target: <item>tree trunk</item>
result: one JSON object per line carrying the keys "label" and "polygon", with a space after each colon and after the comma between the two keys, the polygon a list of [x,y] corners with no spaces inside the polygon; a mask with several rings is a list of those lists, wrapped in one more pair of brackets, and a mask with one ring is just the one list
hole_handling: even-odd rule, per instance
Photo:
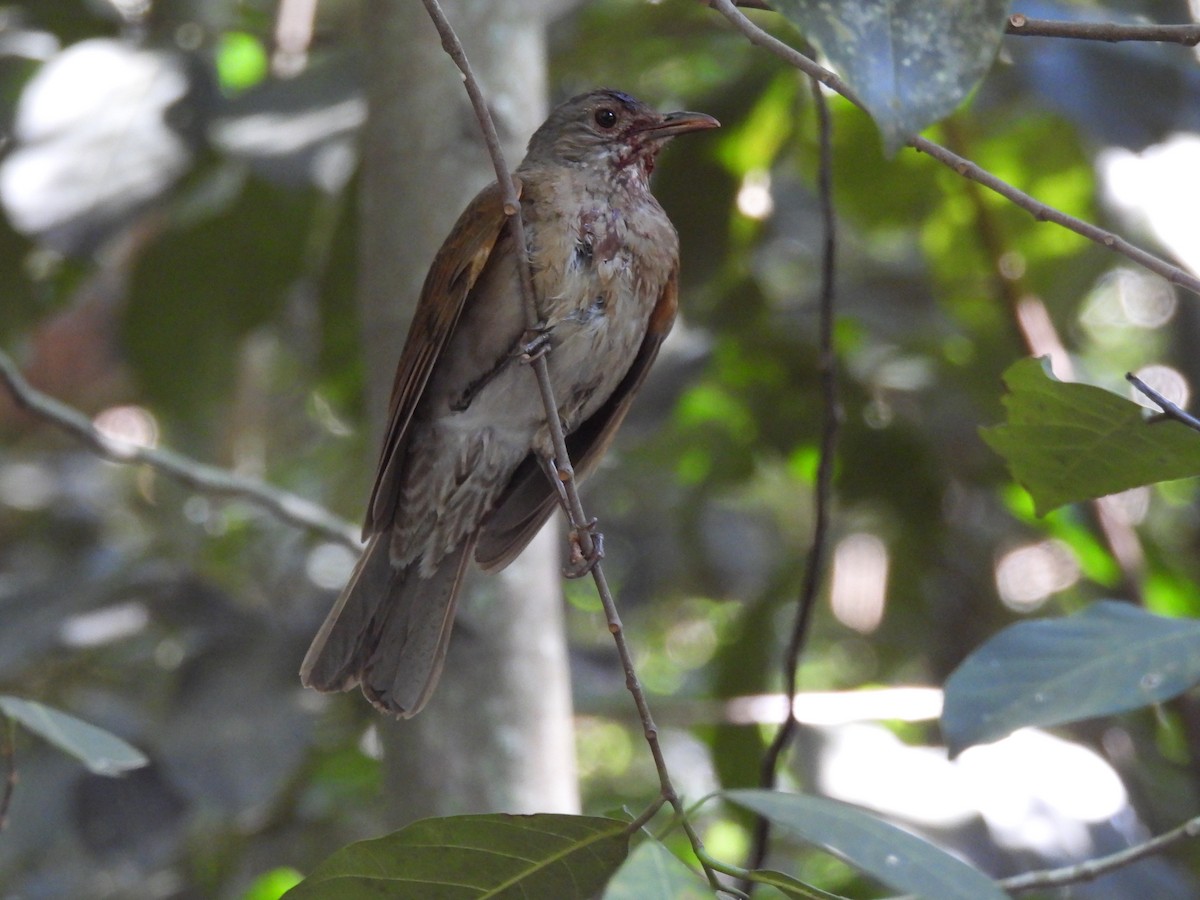
{"label": "tree trunk", "polygon": [[[558,574],[558,534],[545,531],[502,576],[468,578],[440,687],[426,710],[412,720],[383,724],[386,782],[395,801],[390,814],[395,825],[429,816],[468,812],[578,811],[579,802],[575,774],[572,716]],[[437,248],[468,200],[495,177],[457,71],[443,51],[421,3],[368,0],[364,10],[369,118],[363,137],[359,297],[372,424],[378,439],[382,433],[394,368],[422,281]],[[510,167],[515,168],[529,134],[543,120],[546,109],[544,26],[549,10],[527,0],[445,2],[446,12],[461,39],[490,104]]]}

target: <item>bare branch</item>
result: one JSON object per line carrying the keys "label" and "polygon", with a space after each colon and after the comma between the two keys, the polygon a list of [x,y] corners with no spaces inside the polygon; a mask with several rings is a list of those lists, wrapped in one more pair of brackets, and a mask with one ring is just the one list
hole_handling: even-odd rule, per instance
{"label": "bare branch", "polygon": [[227,470],[205,464],[169,450],[139,446],[115,441],[96,429],[89,418],[75,409],[39,391],[28,383],[11,357],[0,350],[0,382],[6,386],[16,404],[34,416],[75,437],[97,455],[110,461],[123,464],[143,464],[184,485],[207,494],[243,499],[265,510],[282,521],[300,528],[313,531],[355,550],[362,549],[357,534],[358,529],[320,505],[257,480],[237,475]]}
{"label": "bare branch", "polygon": [[1177,843],[1200,836],[1200,817],[1196,817],[1169,831],[1145,842],[1107,856],[1056,869],[1031,872],[998,881],[999,886],[1009,892],[1016,892],[1055,887],[1090,881],[1149,856],[1156,854]]}
{"label": "bare branch", "polygon": [[[1145,24],[1099,23],[1033,19],[1021,13],[1012,13],[1006,23],[1006,35],[1079,39],[1114,43],[1128,41],[1174,43],[1190,47],[1200,44],[1200,24]],[[736,0],[735,5],[740,8],[770,11],[775,8],[766,0]]]}
{"label": "bare branch", "polygon": [[4,764],[4,786],[0,796],[0,833],[7,827],[8,815],[18,778],[15,759],[15,722],[7,716],[0,715],[0,750],[0,757]]}
{"label": "bare branch", "polygon": [[1200,431],[1200,420],[1185,411],[1132,373],[1127,373],[1125,377],[1135,388],[1146,396],[1160,407],[1163,413],[1154,417],[1152,421],[1174,420],[1194,430]]}
{"label": "bare branch", "polygon": [[[682,826],[713,888],[722,889],[719,880],[707,860],[703,844],[687,817],[681,800],[672,783],[658,737],[658,731],[636,672],[618,611],[598,557],[596,535],[581,503],[544,354],[535,354],[528,360],[537,380],[556,457],[554,461],[561,489],[560,495],[574,536],[584,557],[594,560],[590,568],[620,658],[628,689],[633,697],[658,774],[661,796],[677,811]],[[520,250],[519,273],[527,326],[532,331],[540,324],[527,256],[524,228],[519,200],[485,100],[459,40],[437,0],[422,0],[441,38],[443,47],[461,72],[504,195],[504,207],[513,230],[514,246]]]}
{"label": "bare branch", "polygon": [[[1200,278],[1132,244],[1111,232],[1060,211],[1023,192],[993,175],[974,163],[923,137],[915,136],[908,141],[908,145],[951,168],[961,176],[977,182],[1031,213],[1037,220],[1053,222],[1105,248],[1124,255],[1141,266],[1200,296]],[[712,5],[753,43],[768,50],[781,59],[809,75],[861,108],[863,104],[844,81],[800,52],[765,32],[739,11],[730,0],[711,0]]]}
{"label": "bare branch", "polygon": [[[819,196],[824,236],[819,304],[819,370],[823,402],[819,461],[814,489],[814,526],[792,631],[784,659],[784,688],[787,693],[789,713],[782,722],[764,756],[760,769],[760,786],[769,790],[776,786],[780,762],[794,736],[798,722],[794,714],[800,660],[808,636],[819,589],[824,579],[828,552],[830,512],[838,436],[843,415],[839,397],[836,350],[834,343],[835,302],[836,225],[833,196],[832,124],[827,102],[816,79],[811,81],[819,138]],[[765,861],[770,833],[770,820],[761,816],[757,819],[748,869],[761,869]]]}
{"label": "bare branch", "polygon": [[1007,35],[1079,39],[1108,42],[1142,41],[1147,42],[1175,43],[1190,47],[1200,44],[1200,24],[1130,24],[1078,22],[1032,19],[1020,13],[1013,13],[1008,20],[1006,30]]}

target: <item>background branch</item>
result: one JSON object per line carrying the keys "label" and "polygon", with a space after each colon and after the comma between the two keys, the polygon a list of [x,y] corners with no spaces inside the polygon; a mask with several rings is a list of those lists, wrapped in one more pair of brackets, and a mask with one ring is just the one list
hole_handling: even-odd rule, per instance
{"label": "background branch", "polygon": [[1188,413],[1154,389],[1149,386],[1142,380],[1132,373],[1127,373],[1125,377],[1135,388],[1146,396],[1160,407],[1163,413],[1153,420],[1169,419],[1177,421],[1194,430],[1200,431],[1200,420]]}
{"label": "background branch", "polygon": [[1169,831],[1145,842],[1110,855],[1094,859],[1078,864],[1051,870],[1031,872],[1001,880],[997,883],[1007,892],[1021,892],[1031,890],[1058,887],[1076,883],[1090,881],[1149,856],[1161,852],[1171,846],[1184,840],[1200,837],[1200,817],[1196,817]]}
{"label": "background branch", "polygon": [[1200,24],[1130,24],[1075,22],[1037,19],[1031,19],[1020,13],[1015,13],[1009,16],[1005,34],[1021,36],[1064,38],[1111,42],[1137,41],[1175,43],[1190,47],[1200,44]]}
{"label": "background branch", "polygon": [[[820,587],[824,579],[828,554],[830,513],[838,434],[842,416],[839,395],[836,353],[834,343],[835,306],[836,226],[833,199],[832,123],[827,102],[817,80],[810,80],[817,119],[819,146],[818,189],[823,232],[821,282],[819,298],[819,372],[822,396],[822,417],[819,458],[814,494],[814,526],[801,589],[797,601],[796,615],[783,662],[785,692],[788,698],[787,712],[764,756],[760,768],[760,786],[769,789],[776,787],[780,763],[795,734],[798,724],[794,711],[800,661],[809,632]],[[771,823],[765,816],[757,818],[748,869],[763,868],[769,841]]]}
{"label": "background branch", "polygon": [[136,445],[115,441],[98,430],[87,416],[75,409],[37,390],[24,378],[14,360],[0,350],[0,379],[18,406],[40,420],[72,435],[100,457],[121,464],[142,464],[186,486],[207,494],[243,499],[261,508],[287,524],[315,532],[356,551],[361,549],[357,528],[318,504],[292,493],[274,487],[259,480],[244,477],[225,469],[202,463],[170,450]]}
{"label": "background branch", "polygon": [[[1130,41],[1175,43],[1190,47],[1200,44],[1200,24],[1137,24],[1078,22],[1029,18],[1020,12],[1009,15],[1006,25],[1006,34],[1017,36],[1063,38],[1099,41],[1112,43]],[[736,0],[735,5],[740,8],[773,11],[772,5],[766,0]]]}
{"label": "background branch", "polygon": [[[1125,256],[1139,265],[1200,296],[1200,278],[1134,245],[1113,233],[1060,211],[1019,190],[976,164],[923,137],[915,136],[908,141],[908,145],[951,168],[961,176],[977,182],[1031,213],[1038,221],[1050,221],[1078,234],[1101,246]],[[860,108],[866,109],[853,90],[838,76],[787,44],[767,33],[741,13],[731,0],[712,0],[712,6],[752,42],[822,83]]]}

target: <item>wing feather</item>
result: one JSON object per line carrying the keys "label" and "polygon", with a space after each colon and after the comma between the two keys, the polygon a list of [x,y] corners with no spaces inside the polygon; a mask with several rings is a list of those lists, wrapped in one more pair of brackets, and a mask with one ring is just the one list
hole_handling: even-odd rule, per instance
{"label": "wing feather", "polygon": [[[362,532],[365,539],[391,526],[398,501],[398,481],[404,457],[407,431],[435,364],[454,330],[473,287],[484,269],[508,219],[503,207],[503,194],[498,184],[493,183],[478,194],[466,208],[434,259],[424,283],[413,320],[397,366],[389,408],[389,422]],[[519,196],[522,185],[514,175],[514,185]]]}

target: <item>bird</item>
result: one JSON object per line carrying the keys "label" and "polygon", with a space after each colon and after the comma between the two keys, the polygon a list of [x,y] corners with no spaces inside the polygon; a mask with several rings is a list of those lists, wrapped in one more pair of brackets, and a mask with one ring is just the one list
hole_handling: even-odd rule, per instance
{"label": "bird", "polygon": [[599,89],[572,98],[555,107],[529,140],[526,154],[514,173],[538,320],[536,329],[528,328],[513,232],[497,182],[483,189],[467,206],[431,263],[397,366],[388,423],[363,528],[364,551],[301,663],[301,683],[322,693],[359,689],[377,709],[401,719],[413,716],[429,702],[443,667],[463,575],[472,556],[484,572],[501,570],[521,552],[558,505],[561,488],[546,413],[529,358],[544,353],[571,463],[580,479],[592,471],[610,444],[676,316],[679,260],[678,233],[648,186],[660,149],[677,135],[720,127],[709,114],[683,111],[664,114],[619,90]]}

